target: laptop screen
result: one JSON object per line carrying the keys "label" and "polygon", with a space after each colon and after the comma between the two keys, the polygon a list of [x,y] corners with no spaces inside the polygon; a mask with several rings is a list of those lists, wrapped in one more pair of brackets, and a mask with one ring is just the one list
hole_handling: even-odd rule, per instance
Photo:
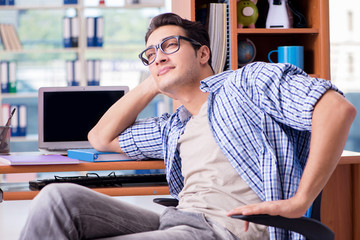
{"label": "laptop screen", "polygon": [[120,98],[128,92],[128,87],[115,87],[93,86],[87,87],[61,87],[39,88],[39,102],[38,106],[39,122],[39,149],[53,151],[57,151],[80,148],[87,148],[91,146],[87,139],[87,135],[90,130],[98,121],[101,117],[108,109],[112,105]]}

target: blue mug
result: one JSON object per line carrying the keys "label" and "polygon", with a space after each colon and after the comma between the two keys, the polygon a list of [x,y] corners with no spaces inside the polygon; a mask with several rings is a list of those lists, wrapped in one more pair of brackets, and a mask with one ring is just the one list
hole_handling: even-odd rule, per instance
{"label": "blue mug", "polygon": [[268,58],[271,63],[275,63],[271,60],[271,54],[275,52],[277,52],[278,58],[278,63],[289,63],[294,65],[302,69],[304,69],[304,50],[303,46],[280,46],[275,50],[269,51]]}

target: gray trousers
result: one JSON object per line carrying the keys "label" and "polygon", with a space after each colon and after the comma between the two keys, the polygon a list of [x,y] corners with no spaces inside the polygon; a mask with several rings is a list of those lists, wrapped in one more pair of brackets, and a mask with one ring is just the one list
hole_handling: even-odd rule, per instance
{"label": "gray trousers", "polygon": [[237,240],[237,238],[220,225],[206,219],[203,214],[181,211],[174,208],[167,208],[162,215],[118,200],[91,190],[85,187],[73,184],[63,183],[65,184],[52,184],[45,187],[32,201],[29,216],[21,233],[20,239],[34,240],[47,239],[45,240],[78,239],[100,239],[98,238],[129,240],[141,239],[152,240],[172,239],[177,240],[202,239],[206,240],[217,239],[222,239]]}

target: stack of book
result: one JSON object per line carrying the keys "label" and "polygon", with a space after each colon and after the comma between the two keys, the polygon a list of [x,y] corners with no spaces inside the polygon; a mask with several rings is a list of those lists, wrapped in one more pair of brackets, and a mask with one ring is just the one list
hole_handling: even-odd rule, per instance
{"label": "stack of book", "polygon": [[10,24],[0,24],[0,32],[1,40],[3,44],[5,50],[21,50],[22,48],[21,43],[19,39],[18,35],[15,29],[14,25]]}
{"label": "stack of book", "polygon": [[1,92],[4,93],[15,93],[16,91],[16,66],[15,62],[5,61],[0,61],[0,74]]}

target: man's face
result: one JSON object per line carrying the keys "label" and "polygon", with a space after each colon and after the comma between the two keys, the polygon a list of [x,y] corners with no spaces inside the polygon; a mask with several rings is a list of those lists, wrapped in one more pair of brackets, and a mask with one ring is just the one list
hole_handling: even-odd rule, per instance
{"label": "man's face", "polygon": [[[162,51],[158,49],[155,61],[151,64],[149,66],[150,71],[157,83],[160,91],[171,94],[179,91],[181,87],[187,86],[195,81],[200,81],[196,78],[198,75],[200,64],[196,53],[191,43],[181,39],[180,42],[180,48],[177,52],[170,54],[164,54]],[[177,26],[167,25],[169,26],[163,26],[157,29],[149,36],[146,47],[154,46],[162,42],[166,38],[170,36],[186,36],[182,28]]]}

